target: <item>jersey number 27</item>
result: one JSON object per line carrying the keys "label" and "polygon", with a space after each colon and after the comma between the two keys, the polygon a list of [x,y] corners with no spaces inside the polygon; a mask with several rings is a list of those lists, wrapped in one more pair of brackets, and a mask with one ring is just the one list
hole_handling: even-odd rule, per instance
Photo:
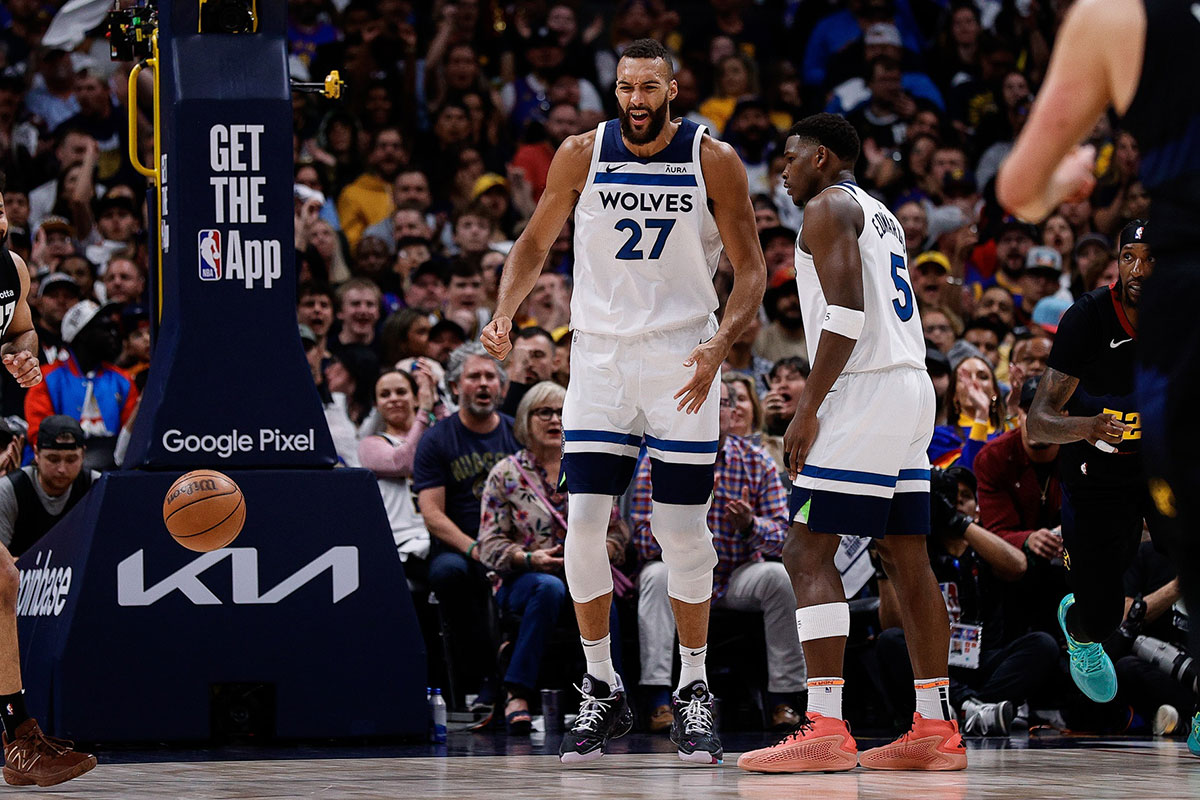
{"label": "jersey number 27", "polygon": [[626,232],[630,235],[616,255],[617,260],[643,260],[647,258],[653,260],[659,259],[676,220],[672,219],[644,219],[644,226],[647,230],[656,229],[657,235],[647,257],[639,247],[643,231],[637,221],[627,218],[619,221],[614,226],[616,230]]}
{"label": "jersey number 27", "polygon": [[901,274],[901,272],[907,273],[904,257],[898,254],[891,253],[891,274],[894,285],[901,294],[901,298],[892,300],[893,307],[901,321],[907,322],[913,316],[914,306],[912,289],[906,276]]}

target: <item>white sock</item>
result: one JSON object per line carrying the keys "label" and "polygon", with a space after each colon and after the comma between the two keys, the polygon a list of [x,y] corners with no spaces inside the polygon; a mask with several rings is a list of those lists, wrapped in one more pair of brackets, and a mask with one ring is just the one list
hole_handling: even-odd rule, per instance
{"label": "white sock", "polygon": [[610,635],[606,635],[600,639],[593,641],[581,638],[583,648],[587,665],[587,672],[596,678],[607,683],[612,690],[618,688],[618,679],[611,656],[610,643]]}
{"label": "white sock", "polygon": [[696,680],[702,680],[707,686],[707,678],[705,664],[707,652],[707,645],[696,648],[689,648],[679,644],[679,650],[681,661],[681,669],[679,681],[676,691],[680,690]]}
{"label": "white sock", "polygon": [[842,719],[842,694],[844,686],[844,679],[840,677],[819,677],[807,679],[807,708],[809,712],[836,719]]}
{"label": "white sock", "polygon": [[951,720],[953,712],[949,700],[949,678],[936,678],[918,679],[914,680],[914,687],[916,698],[916,712],[926,719]]}

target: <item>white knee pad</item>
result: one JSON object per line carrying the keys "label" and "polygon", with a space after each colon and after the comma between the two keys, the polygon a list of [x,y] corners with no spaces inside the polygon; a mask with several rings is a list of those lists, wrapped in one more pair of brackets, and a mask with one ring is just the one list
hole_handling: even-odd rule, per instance
{"label": "white knee pad", "polygon": [[585,494],[570,494],[568,504],[568,529],[564,547],[565,570],[569,589],[573,600],[578,603],[586,603],[614,590],[607,549],[606,538],[614,497],[609,495]]}
{"label": "white knee pad", "polygon": [[685,603],[694,604],[710,601],[713,589],[713,569],[719,561],[712,542],[712,534],[706,523],[708,505],[681,505],[653,502],[650,522],[653,535],[662,549],[662,559],[668,568],[667,592],[670,597]]}

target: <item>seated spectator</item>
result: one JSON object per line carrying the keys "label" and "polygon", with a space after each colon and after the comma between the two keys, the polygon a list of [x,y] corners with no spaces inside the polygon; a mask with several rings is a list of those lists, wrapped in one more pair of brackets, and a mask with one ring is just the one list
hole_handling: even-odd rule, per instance
{"label": "seated spectator", "polygon": [[749,187],[751,194],[770,192],[776,177],[770,170],[771,159],[782,149],[778,142],[778,132],[772,123],[767,105],[760,97],[748,96],[738,101],[725,127],[722,139],[734,148],[746,171]]}
{"label": "seated spectator", "polygon": [[769,286],[775,287],[785,281],[795,284],[795,262],[796,230],[780,225],[759,230],[759,238],[767,268]]}
{"label": "seated spectator", "polygon": [[[949,299],[948,295],[951,266],[950,260],[940,251],[932,250],[918,254],[910,270],[914,293],[919,303],[932,308]],[[905,206],[911,209],[921,208],[918,204],[910,203]]]}
{"label": "seated spectator", "polygon": [[392,193],[392,184],[401,168],[407,163],[408,153],[401,131],[393,127],[384,127],[372,133],[367,158],[367,169],[342,190],[337,202],[337,208],[342,230],[350,247],[355,248],[367,227],[387,218],[394,209]]}
{"label": "seated spectator", "polygon": [[90,242],[85,249],[88,259],[99,266],[99,271],[104,272],[111,257],[120,252],[134,246],[143,235],[140,211],[133,199],[114,189],[100,199],[94,201],[95,226],[92,233],[88,238]]}
{"label": "seated spectator", "polygon": [[786,468],[783,457],[783,437],[767,435],[764,430],[765,415],[763,407],[757,393],[757,386],[760,382],[745,373],[733,371],[726,371],[721,378],[729,387],[733,408],[730,432],[730,436],[737,436],[763,448],[776,464],[778,473],[786,488],[791,485],[786,479]]}
{"label": "seated spectator", "polygon": [[794,417],[798,401],[806,383],[810,370],[809,362],[804,357],[792,356],[777,361],[768,375],[769,391],[762,397],[765,413],[765,433],[774,436],[782,436]]}
{"label": "seated spectator", "polygon": [[460,258],[451,262],[448,285],[443,317],[459,324],[470,338],[475,338],[486,324],[491,320],[491,312],[484,304],[482,271],[477,260]]}
{"label": "seated spectator", "polygon": [[549,332],[537,326],[527,326],[516,331],[512,338],[513,348],[508,366],[510,381],[501,412],[515,415],[517,408],[525,394],[533,386],[544,381],[550,381],[553,377],[557,346]]}
{"label": "seated spectator", "polygon": [[139,374],[149,369],[151,346],[149,310],[142,306],[129,306],[124,309],[121,318],[121,328],[123,335],[121,352],[116,361],[116,365],[125,371],[137,381]]}
{"label": "seated spectator", "polygon": [[[521,617],[520,627],[503,684],[508,696],[504,718],[510,733],[529,733],[531,721],[529,703],[538,688],[538,676],[548,639],[557,622],[567,596],[562,555],[568,514],[568,495],[560,486],[559,475],[562,439],[562,407],[566,389],[545,380],[531,387],[518,405],[513,432],[522,449],[498,462],[491,470],[484,485],[478,541],[481,562],[503,576],[496,598],[502,610]],[[608,525],[607,543],[610,563],[621,564],[629,537],[615,504]]]}
{"label": "seated spectator", "polygon": [[464,681],[482,688],[480,703],[489,705],[494,698],[494,687],[489,684],[495,657],[485,625],[488,584],[477,540],[480,522],[480,504],[485,478],[495,464],[520,448],[513,435],[511,418],[497,411],[508,379],[501,365],[491,358],[477,341],[471,341],[452,352],[446,378],[459,407],[459,412],[442,420],[423,436],[417,448],[413,483],[422,515],[433,538],[428,578],[450,631],[454,664]]}
{"label": "seated spectator", "polygon": [[[113,363],[120,354],[121,344],[117,317],[118,307],[112,304],[100,306],[90,301],[80,301],[65,313],[61,327],[63,340],[70,349],[69,359],[45,370],[43,381],[30,389],[25,397],[25,417],[29,423],[29,438],[36,443],[41,422],[52,415],[66,415],[78,421],[86,439],[85,468],[90,469],[110,469],[114,467],[113,452],[119,432],[135,410],[138,393],[131,377]],[[29,463],[35,454],[27,444],[25,461]]]}
{"label": "seated spectator", "polygon": [[730,347],[721,369],[731,370],[747,374],[753,378],[756,385],[765,389],[767,376],[772,369],[773,363],[753,352],[753,346],[759,333],[763,327],[759,316],[755,315]]}
{"label": "seated spectator", "polygon": [[382,295],[380,288],[373,282],[364,278],[353,278],[339,286],[336,293],[337,307],[336,317],[340,325],[336,337],[329,344],[332,351],[356,345],[371,347],[375,344],[376,334],[376,327],[380,319]]}
{"label": "seated spectator", "polygon": [[[917,200],[910,200],[900,204],[895,210],[896,219],[901,225],[904,231],[907,259],[910,265],[918,264],[918,258],[925,250],[925,244],[928,238],[929,228],[928,213],[923,205]],[[938,299],[931,299],[926,301],[937,303]],[[950,263],[947,258],[947,271]]]}
{"label": "seated spectator", "polygon": [[98,272],[97,267],[83,255],[75,254],[63,259],[59,266],[59,271],[73,279],[78,287],[81,299],[87,299],[98,301],[97,292]]}
{"label": "seated spectator", "polygon": [[434,360],[444,368],[447,364],[449,357],[453,350],[462,345],[467,339],[464,331],[456,323],[446,320],[439,320],[430,330],[428,340],[428,357]]}
{"label": "seated spectator", "polygon": [[385,428],[380,433],[363,438],[358,444],[359,464],[376,475],[395,544],[409,580],[424,576],[430,547],[430,536],[423,519],[414,506],[411,481],[416,450],[423,435],[434,423],[435,380],[429,368],[419,365],[414,373],[390,369],[380,375],[374,387],[376,408]]}
{"label": "seated spectator", "polygon": [[[872,64],[876,59],[885,58],[901,65],[904,53],[899,29],[891,23],[881,22],[870,25],[864,33],[861,51],[856,48],[850,48],[841,55],[831,72],[832,79],[841,81],[830,91],[831,98],[824,110],[832,113],[847,114],[870,100],[870,91],[863,77],[852,73],[858,71],[859,64]],[[905,69],[901,74],[900,83],[902,90],[915,99],[920,99],[943,112],[945,108],[941,93],[931,79],[923,73]]]}
{"label": "seated spectator", "polygon": [[411,308],[404,308],[390,315],[384,322],[380,336],[379,345],[381,353],[381,363],[385,369],[394,369],[401,360],[408,358],[419,358],[429,355],[429,336],[431,328],[428,315]]}
{"label": "seated spectator", "polygon": [[0,479],[0,542],[15,558],[19,557],[48,532],[58,520],[74,507],[100,476],[99,472],[84,468],[85,435],[77,420],[64,415],[52,415],[40,421],[32,464],[6,474],[6,479]]}
{"label": "seated spectator", "polygon": [[927,345],[925,358],[926,368],[934,387],[935,393],[935,427],[946,425],[948,416],[947,397],[952,372],[949,360],[946,355],[936,348]]}
{"label": "seated spectator", "polygon": [[920,315],[925,339],[945,354],[949,354],[951,348],[962,333],[963,327],[961,320],[954,314],[942,306],[928,306],[920,309]]}
{"label": "seated spectator", "polygon": [[453,243],[458,255],[469,257],[481,257],[490,247],[497,229],[495,222],[478,204],[473,203],[455,217],[453,227]]}
{"label": "seated spectator", "polygon": [[994,371],[1000,363],[1000,346],[1008,332],[988,319],[974,319],[965,326],[962,339],[975,347],[985,358]]}
{"label": "seated spectator", "polygon": [[1018,425],[1022,411],[1020,404],[1022,387],[1028,379],[1041,376],[1046,372],[1052,344],[1051,338],[1046,331],[1035,327],[1017,337],[1010,350],[1008,368],[1008,379],[1011,387],[1006,403],[1006,413],[1010,428]]}
{"label": "seated spectator", "polygon": [[328,357],[329,349],[327,338],[334,321],[334,293],[328,285],[319,283],[305,282],[298,286],[297,312],[298,322],[308,327],[314,335],[322,359]]}
{"label": "seated spectator", "polygon": [[[373,407],[373,393],[374,381],[380,370],[379,358],[372,349],[362,345],[339,347],[323,365],[324,383],[336,403],[343,408],[347,416],[356,427],[362,423]],[[347,465],[354,466],[348,459]]]}
{"label": "seated spectator", "polygon": [[581,132],[579,109],[575,105],[565,102],[559,102],[552,105],[546,113],[546,120],[542,127],[545,136],[524,143],[518,146],[512,159],[512,165],[523,169],[532,189],[532,198],[535,202],[540,198],[546,187],[546,180],[553,155],[565,139]]}
{"label": "seated spectator", "polygon": [[[1020,580],[1027,568],[1027,557],[1017,548],[973,521],[964,509],[974,505],[975,478],[969,470],[957,466],[946,471],[935,470],[931,482],[931,535],[927,541],[933,572],[943,592],[951,624],[950,700],[961,713],[964,734],[1009,734],[1017,708],[1037,692],[1052,684],[1058,671],[1059,650],[1055,639],[1047,633],[1012,631],[1005,628],[1004,597],[1000,583]],[[885,628],[877,643],[879,663],[886,692],[899,718],[907,719],[913,712],[912,673],[901,623],[902,612],[890,581],[880,578],[880,622]],[[978,650],[955,649],[963,641],[976,643]]]}
{"label": "seated spectator", "polygon": [[936,427],[929,448],[929,456],[934,465],[944,467],[954,463],[972,470],[975,457],[986,442],[1004,433],[1007,428],[1000,388],[990,365],[981,357],[970,356],[955,364],[946,397],[949,424]]}
{"label": "seated spectator", "polygon": [[1008,612],[1013,623],[1025,630],[1059,631],[1055,613],[1059,600],[1067,592],[1061,533],[1061,492],[1058,474],[1059,445],[1044,445],[1030,440],[1022,420],[1032,403],[1039,378],[1026,379],[1019,393],[1022,418],[1018,428],[1003,434],[986,444],[975,459],[974,471],[978,479],[979,523],[1024,552],[1029,560],[1028,572],[1018,591],[1011,594]]}
{"label": "seated spectator", "polygon": [[739,99],[759,94],[757,66],[753,60],[744,54],[732,54],[721,59],[716,66],[714,94],[701,103],[698,110],[701,115],[713,121],[717,128],[713,133],[722,138],[727,123],[733,115]]}
{"label": "seated spectator", "polygon": [[428,315],[432,323],[440,318],[440,314],[446,298],[447,286],[447,279],[443,266],[431,260],[417,266],[413,271],[404,292],[404,306]]}
{"label": "seated spectator", "polygon": [[1033,311],[1040,300],[1053,295],[1059,290],[1062,273],[1062,259],[1057,251],[1047,246],[1038,246],[1030,249],[1026,258],[1026,267],[1019,280],[1021,294],[1018,303],[1018,317],[1027,322],[1032,320]]}
{"label": "seated spectator", "polygon": [[[764,451],[729,433],[734,420],[734,406],[729,383],[722,382],[719,437],[713,500],[707,518],[719,560],[714,572],[713,607],[763,613],[767,647],[769,707],[772,727],[792,727],[801,720],[795,710],[798,693],[805,691],[806,673],[803,652],[795,632],[795,598],[788,574],[779,560],[765,560],[780,557],[789,524],[787,494],[772,460]],[[642,663],[641,684],[652,689],[650,730],[663,730],[671,724],[670,690],[675,628],[667,591],[667,567],[661,560],[661,549],[653,538],[650,523],[651,499],[650,458],[641,459],[634,482],[631,510],[634,542],[646,563],[641,572],[638,613]]]}
{"label": "seated spectator", "polygon": [[[763,306],[769,322],[757,336],[753,349],[755,354],[774,363],[789,357],[808,358],[808,352],[794,271],[789,272],[785,270],[772,279],[770,287],[765,294]],[[763,394],[763,387],[759,387],[759,394]]]}
{"label": "seated spectator", "polygon": [[123,305],[141,305],[147,303],[147,275],[131,254],[124,252],[117,255],[112,256],[102,277],[106,302]]}
{"label": "seated spectator", "polygon": [[570,298],[571,294],[569,280],[565,275],[551,272],[542,272],[538,277],[532,291],[519,308],[516,319],[516,327],[525,327],[533,325],[544,328],[557,338],[568,329],[570,320]]}

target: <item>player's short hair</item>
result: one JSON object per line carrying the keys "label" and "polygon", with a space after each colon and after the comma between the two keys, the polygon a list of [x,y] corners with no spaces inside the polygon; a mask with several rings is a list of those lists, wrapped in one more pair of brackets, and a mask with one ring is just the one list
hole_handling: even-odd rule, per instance
{"label": "player's short hair", "polygon": [[805,118],[794,124],[788,133],[788,137],[797,136],[824,146],[848,164],[853,165],[858,159],[861,149],[861,144],[857,131],[845,118],[839,115],[822,112]]}
{"label": "player's short hair", "polygon": [[674,77],[674,71],[672,57],[669,50],[658,40],[651,38],[643,38],[633,42],[622,52],[620,60],[629,59],[662,59],[667,66],[669,79]]}

